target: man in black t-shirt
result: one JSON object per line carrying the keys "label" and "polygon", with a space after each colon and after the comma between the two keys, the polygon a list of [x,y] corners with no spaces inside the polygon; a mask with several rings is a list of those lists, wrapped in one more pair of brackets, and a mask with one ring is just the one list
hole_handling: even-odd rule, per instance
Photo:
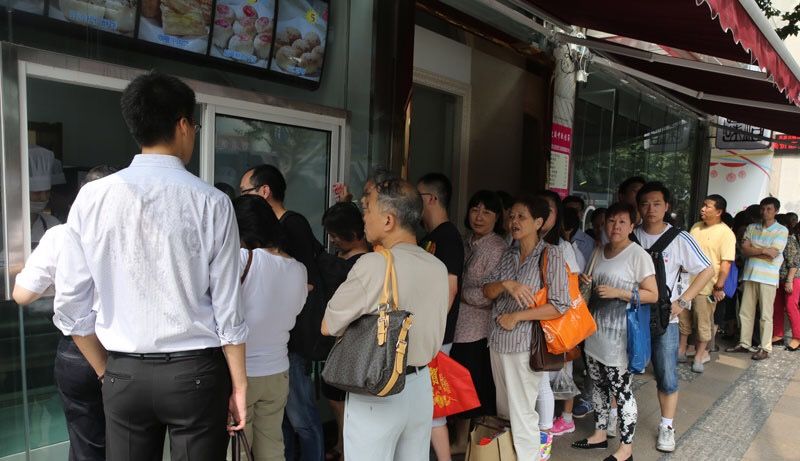
{"label": "man in black t-shirt", "polygon": [[[449,219],[448,210],[452,193],[452,186],[447,177],[439,173],[428,173],[418,181],[417,189],[422,198],[423,206],[423,224],[428,234],[420,241],[420,246],[437,257],[447,267],[448,273],[450,309],[448,315],[442,351],[448,354],[452,345],[459,308],[460,289],[464,262],[464,247],[462,238],[457,228]],[[449,435],[446,424],[446,418],[434,419],[431,441],[438,460],[450,460]]]}
{"label": "man in black t-shirt", "polygon": [[301,461],[318,461],[324,458],[324,437],[321,420],[316,406],[314,387],[310,376],[313,347],[320,341],[321,315],[316,323],[314,310],[322,293],[319,270],[315,260],[318,253],[323,250],[322,246],[313,234],[309,223],[303,215],[286,209],[284,205],[286,182],[281,172],[274,166],[265,164],[253,168],[245,172],[240,183],[240,193],[258,195],[265,199],[277,216],[286,234],[288,242],[286,252],[306,267],[308,277],[309,295],[306,304],[297,319],[295,327],[290,333],[289,350],[290,367],[289,372],[289,393],[286,406],[283,428],[286,459],[295,460],[294,432],[299,436],[301,449]]}

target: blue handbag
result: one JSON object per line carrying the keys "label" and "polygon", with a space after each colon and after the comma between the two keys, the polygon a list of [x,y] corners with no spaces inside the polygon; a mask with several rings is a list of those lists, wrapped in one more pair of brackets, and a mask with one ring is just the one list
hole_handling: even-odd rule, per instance
{"label": "blue handbag", "polygon": [[634,288],[629,306],[626,311],[627,321],[627,340],[628,370],[632,373],[639,374],[643,373],[651,357],[650,316],[650,305],[641,306],[638,289]]}
{"label": "blue handbag", "polygon": [[738,267],[732,262],[728,276],[724,282],[723,291],[727,297],[733,299],[735,296],[738,286]]}

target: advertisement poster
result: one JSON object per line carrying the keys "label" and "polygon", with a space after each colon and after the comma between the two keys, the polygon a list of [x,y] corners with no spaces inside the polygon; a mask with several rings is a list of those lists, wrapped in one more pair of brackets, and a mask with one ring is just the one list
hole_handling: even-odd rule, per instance
{"label": "advertisement poster", "polygon": [[268,65],[272,49],[275,14],[275,0],[217,0],[213,25],[212,42],[210,53],[212,57],[230,60],[266,69]]}
{"label": "advertisement poster", "polygon": [[709,177],[708,194],[719,194],[727,199],[729,213],[734,214],[752,204],[769,195],[770,178],[773,159],[772,150],[746,151],[712,149],[711,158],[709,166]]}
{"label": "advertisement poster", "polygon": [[561,124],[553,123],[552,128],[551,142],[550,165],[548,177],[548,188],[557,193],[563,198],[569,193],[569,174],[572,134],[572,128]]}
{"label": "advertisement poster", "polygon": [[50,0],[49,17],[56,20],[68,22],[130,37],[133,37],[135,25],[137,5],[137,0]]}
{"label": "advertisement poster", "polygon": [[201,54],[206,54],[212,14],[212,6],[213,0],[142,0],[138,39]]}
{"label": "advertisement poster", "polygon": [[274,51],[271,69],[280,73],[291,75],[319,82],[324,60],[328,22],[328,2],[318,0],[281,0],[279,4]]}

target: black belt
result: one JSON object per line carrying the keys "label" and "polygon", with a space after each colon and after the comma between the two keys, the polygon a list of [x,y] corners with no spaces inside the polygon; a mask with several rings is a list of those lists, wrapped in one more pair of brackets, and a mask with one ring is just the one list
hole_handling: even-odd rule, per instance
{"label": "black belt", "polygon": [[218,347],[214,348],[209,348],[193,350],[181,351],[166,353],[128,353],[112,351],[108,353],[113,356],[133,358],[143,360],[161,360],[168,361],[177,358],[184,358],[202,356],[210,356],[215,354],[221,352],[221,348]]}
{"label": "black belt", "polygon": [[407,375],[417,373],[425,369],[428,366],[407,366],[405,372]]}

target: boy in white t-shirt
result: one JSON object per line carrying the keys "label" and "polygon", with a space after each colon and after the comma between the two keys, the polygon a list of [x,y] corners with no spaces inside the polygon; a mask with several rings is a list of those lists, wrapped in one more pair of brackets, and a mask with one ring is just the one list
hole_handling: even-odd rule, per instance
{"label": "boy in white t-shirt", "polygon": [[[662,252],[666,276],[666,283],[671,288],[672,313],[669,326],[663,335],[652,338],[652,362],[657,385],[661,414],[657,447],[658,451],[671,452],[675,449],[673,420],[676,413],[678,398],[678,384],[677,365],[679,341],[678,315],[685,309],[691,309],[691,301],[713,276],[713,269],[709,260],[700,249],[698,244],[689,233],[682,230]],[[637,195],[638,208],[642,221],[641,226],[634,230],[634,234],[644,249],[652,247],[671,226],[663,220],[669,210],[670,192],[661,182],[649,182],[640,189]],[[684,271],[695,277],[691,284],[682,292],[676,287],[680,271]]]}

